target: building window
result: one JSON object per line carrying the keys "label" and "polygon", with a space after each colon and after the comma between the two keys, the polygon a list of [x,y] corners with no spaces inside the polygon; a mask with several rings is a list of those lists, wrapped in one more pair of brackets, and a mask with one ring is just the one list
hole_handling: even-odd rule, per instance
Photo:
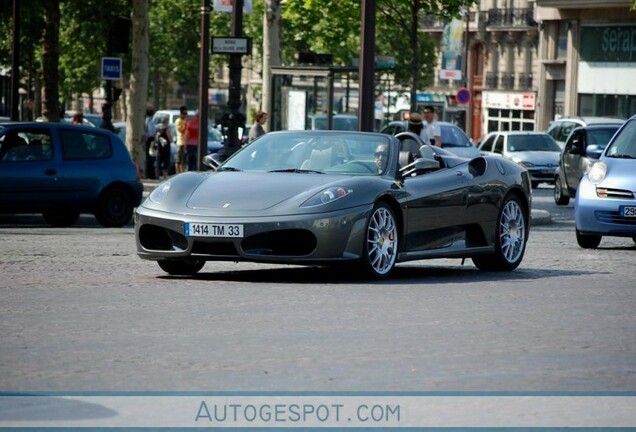
{"label": "building window", "polygon": [[579,94],[579,115],[584,116],[598,116],[611,117],[628,118],[636,112],[636,95],[618,95],[596,94]]}
{"label": "building window", "polygon": [[559,22],[559,30],[557,42],[557,59],[565,59],[567,55],[568,37],[568,31],[569,23],[563,20]]}

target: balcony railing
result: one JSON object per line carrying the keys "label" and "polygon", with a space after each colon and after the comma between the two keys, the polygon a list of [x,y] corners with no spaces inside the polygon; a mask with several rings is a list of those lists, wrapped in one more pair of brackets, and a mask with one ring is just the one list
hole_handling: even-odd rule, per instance
{"label": "balcony railing", "polygon": [[537,23],[534,21],[532,8],[507,8],[503,9],[499,8],[494,8],[480,13],[480,23],[484,22],[487,27],[530,27],[537,26]]}
{"label": "balcony railing", "polygon": [[493,72],[486,72],[486,78],[485,82],[487,90],[488,89],[497,89],[498,87],[498,77],[497,73]]}
{"label": "balcony railing", "polygon": [[501,84],[504,90],[510,90],[514,89],[515,79],[515,74],[513,73],[503,73],[501,79]]}
{"label": "balcony railing", "polygon": [[533,78],[532,74],[528,73],[522,73],[520,74],[519,75],[519,80],[518,82],[519,90],[529,90],[532,88],[533,82]]}

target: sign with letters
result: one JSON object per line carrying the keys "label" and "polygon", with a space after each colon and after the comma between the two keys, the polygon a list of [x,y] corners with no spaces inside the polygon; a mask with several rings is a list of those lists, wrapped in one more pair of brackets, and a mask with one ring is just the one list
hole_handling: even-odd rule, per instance
{"label": "sign with letters", "polygon": [[120,80],[122,77],[122,62],[121,58],[115,57],[101,57],[101,79],[106,80]]}
{"label": "sign with letters", "polygon": [[212,54],[251,54],[251,39],[243,37],[212,37]]}

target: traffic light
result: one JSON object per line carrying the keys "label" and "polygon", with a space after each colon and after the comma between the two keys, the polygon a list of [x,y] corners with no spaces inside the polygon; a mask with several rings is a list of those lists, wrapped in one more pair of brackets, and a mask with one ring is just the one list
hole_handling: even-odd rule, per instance
{"label": "traffic light", "polygon": [[118,16],[113,22],[109,30],[109,34],[110,50],[109,55],[120,53],[124,54],[129,52],[129,45],[131,21],[128,17]]}

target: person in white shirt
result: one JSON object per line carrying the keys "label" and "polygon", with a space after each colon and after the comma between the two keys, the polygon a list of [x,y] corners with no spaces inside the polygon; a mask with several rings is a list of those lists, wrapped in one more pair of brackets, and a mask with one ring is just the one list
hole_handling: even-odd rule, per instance
{"label": "person in white shirt", "polygon": [[430,144],[440,147],[442,147],[442,143],[441,132],[440,128],[435,118],[435,110],[433,106],[428,105],[424,107],[423,112],[424,119],[426,123],[424,130]]}

